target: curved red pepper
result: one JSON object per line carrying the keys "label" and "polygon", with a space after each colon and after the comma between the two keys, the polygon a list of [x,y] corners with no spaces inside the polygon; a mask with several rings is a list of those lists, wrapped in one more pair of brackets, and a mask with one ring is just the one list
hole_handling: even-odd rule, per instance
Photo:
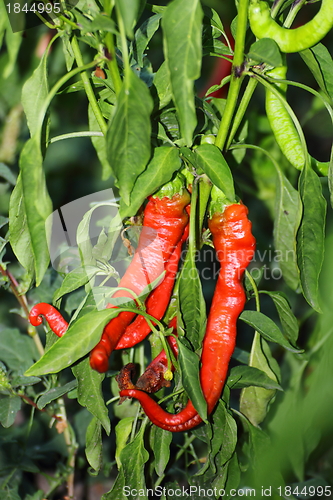
{"label": "curved red pepper", "polygon": [[55,334],[60,337],[65,333],[68,327],[68,323],[62,316],[60,312],[51,305],[46,303],[37,303],[31,310],[29,315],[29,319],[30,323],[34,326],[38,326],[42,324],[42,316],[44,316],[50,327]]}
{"label": "curved red pepper", "polygon": [[[223,213],[215,213],[209,222],[209,228],[211,232],[218,259],[221,266],[207,323],[206,332],[204,339],[201,359],[200,380],[203,393],[207,403],[208,415],[212,412],[221,394],[226,379],[229,363],[235,346],[236,334],[236,322],[244,307],[246,298],[242,284],[242,278],[245,270],[253,256],[255,248],[255,240],[251,231],[251,224],[247,217],[248,210],[244,205],[234,204],[226,207]],[[145,412],[152,422],[162,428],[174,432],[187,430],[199,424],[201,419],[190,400],[184,409],[178,414],[174,415],[166,412],[147,394],[136,389],[120,391],[120,397],[134,397],[139,400]]]}

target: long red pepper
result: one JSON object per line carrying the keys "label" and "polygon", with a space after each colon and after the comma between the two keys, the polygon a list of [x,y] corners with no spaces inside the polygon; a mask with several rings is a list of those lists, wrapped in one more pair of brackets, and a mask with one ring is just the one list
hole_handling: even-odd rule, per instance
{"label": "long red pepper", "polygon": [[[251,231],[251,224],[247,217],[248,211],[244,205],[234,204],[226,207],[223,213],[215,213],[209,221],[209,228],[212,234],[213,242],[221,268],[219,274],[208,319],[203,345],[201,360],[200,379],[202,389],[207,405],[208,415],[212,412],[221,394],[226,378],[230,359],[234,350],[236,337],[236,322],[244,307],[246,298],[242,284],[242,278],[245,270],[253,256],[255,248],[255,240]],[[120,397],[134,397],[139,400],[145,412],[152,422],[162,428],[174,432],[187,430],[199,424],[202,420],[190,400],[180,413],[175,415],[165,412],[148,394],[136,389],[120,391]]]}
{"label": "long red pepper", "polygon": [[[162,317],[169,302],[178,265],[181,249],[181,243],[187,236],[188,214],[185,210],[190,200],[188,192],[184,189],[180,194],[176,193],[172,196],[150,197],[144,212],[143,230],[140,236],[138,248],[129,267],[120,282],[119,286],[130,289],[139,295],[146,286],[159,276],[165,267],[166,273],[164,280],[156,289],[152,291],[147,301],[147,312],[158,319]],[[131,312],[122,312],[105,327],[101,340],[92,351],[90,361],[91,366],[98,371],[105,372],[108,368],[108,359],[112,351],[117,348],[131,347],[146,337],[150,331],[148,324],[142,316],[137,317],[138,321],[130,327],[129,336],[118,347],[121,337],[136,314]],[[51,328],[58,336],[62,336],[66,331],[68,324],[57,310],[49,304],[41,303],[34,306],[30,313],[29,320],[35,326],[41,325],[42,320],[41,315],[45,316]],[[129,292],[121,290],[114,294],[115,297],[132,297]],[[115,307],[110,304],[106,307]]]}
{"label": "long red pepper", "polygon": [[[189,203],[190,199],[189,193],[183,189],[181,194],[177,193],[171,197],[165,196],[161,199],[157,196],[150,197],[144,211],[143,229],[139,239],[138,247],[129,266],[120,282],[119,286],[129,288],[139,295],[147,285],[156,279],[164,269],[171,255],[181,239],[188,222],[188,215],[185,208]],[[90,366],[100,372],[105,372],[108,368],[108,358],[117,345],[126,328],[134,317],[136,313],[123,312],[107,324],[103,332],[102,339],[92,351],[90,357]],[[113,296],[128,296],[119,291]]]}

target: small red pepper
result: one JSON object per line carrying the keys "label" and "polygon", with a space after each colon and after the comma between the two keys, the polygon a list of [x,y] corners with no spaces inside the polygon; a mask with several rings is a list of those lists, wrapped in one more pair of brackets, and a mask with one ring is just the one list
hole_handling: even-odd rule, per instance
{"label": "small red pepper", "polygon": [[[213,242],[221,268],[219,274],[208,318],[205,336],[203,342],[201,361],[200,380],[203,393],[207,403],[208,415],[212,412],[221,394],[226,378],[229,364],[235,345],[237,320],[244,307],[246,298],[242,284],[243,273],[254,255],[255,241],[251,231],[251,224],[247,217],[248,211],[243,204],[234,204],[226,207],[223,213],[215,212],[209,222],[209,228],[212,234]],[[166,412],[147,394],[136,389],[120,391],[120,397],[134,397],[139,400],[146,414],[154,424],[164,429],[174,432],[188,430],[199,424],[202,420],[190,400],[180,413],[175,415]]]}

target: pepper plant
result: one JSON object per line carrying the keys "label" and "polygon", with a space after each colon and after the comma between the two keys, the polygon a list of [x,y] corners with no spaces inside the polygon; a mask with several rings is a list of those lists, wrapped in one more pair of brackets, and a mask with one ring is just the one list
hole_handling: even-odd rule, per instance
{"label": "pepper plant", "polygon": [[332,42],[333,0],[320,2],[276,0],[272,5],[257,0],[221,1],[177,0],[149,3],[144,0],[81,0],[74,2],[0,3],[0,114],[2,119],[0,149],[0,488],[1,498],[26,500],[156,498],[293,498],[330,497],[332,484],[332,322],[332,166],[333,62],[329,49]]}

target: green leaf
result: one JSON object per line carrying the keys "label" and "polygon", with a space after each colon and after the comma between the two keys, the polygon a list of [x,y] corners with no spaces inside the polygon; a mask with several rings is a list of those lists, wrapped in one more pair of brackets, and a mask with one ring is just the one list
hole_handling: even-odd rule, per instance
{"label": "green leaf", "polygon": [[243,425],[245,431],[249,436],[249,453],[253,460],[252,467],[254,471],[261,465],[262,467],[262,457],[267,456],[267,452],[272,449],[272,444],[267,434],[262,430],[257,425],[252,423],[241,413],[235,410],[234,410],[240,419]]}
{"label": "green leaf", "polygon": [[11,379],[11,383],[12,387],[25,387],[29,386],[34,385],[40,382],[42,380],[38,377],[26,377],[22,375],[18,375]]}
{"label": "green leaf", "polygon": [[172,0],[168,5],[163,15],[162,24],[164,53],[169,72],[173,98],[176,108],[181,130],[181,134],[185,141],[185,145],[191,146],[193,133],[197,123],[194,99],[194,81],[200,76],[202,48],[201,45],[203,12],[199,0]]}
{"label": "green leaf", "polygon": [[61,397],[77,387],[77,380],[71,380],[73,381],[69,382],[63,386],[59,387],[56,387],[49,390],[41,396],[38,400],[37,405],[39,409],[42,409],[48,404],[52,401]]}
{"label": "green leaf", "polygon": [[201,388],[199,376],[199,371],[200,361],[198,355],[189,349],[179,340],[178,345],[179,353],[178,357],[182,381],[183,386],[193,405],[203,420],[207,421],[207,405]]}
{"label": "green leaf", "polygon": [[75,59],[71,43],[70,42],[70,34],[66,30],[62,30],[60,37],[61,37],[62,43],[62,48],[66,63],[66,66],[67,72],[71,71]]}
{"label": "green leaf", "polygon": [[155,74],[154,77],[153,83],[156,89],[159,103],[159,109],[161,109],[167,105],[171,101],[172,97],[171,84],[170,79],[170,75],[168,69],[167,63],[168,62],[164,61],[159,68]]}
{"label": "green leaf", "polygon": [[1,177],[11,184],[14,185],[16,184],[16,177],[9,167],[3,163],[0,162],[0,177]]}
{"label": "green leaf", "polygon": [[[227,479],[225,485],[225,490],[229,492],[233,491],[232,490],[236,491],[237,487],[239,486],[241,477],[241,473],[237,455],[237,453],[234,453],[228,463],[228,468]],[[228,497],[224,497],[232,500],[232,497],[229,493]]]}
{"label": "green leaf", "polygon": [[164,473],[170,458],[170,447],[172,440],[172,433],[154,425],[151,427],[150,436],[150,444],[154,454],[155,460],[154,466],[157,475],[161,477]]}
{"label": "green leaf", "polygon": [[203,144],[194,150],[198,156],[199,164],[203,170],[210,179],[225,195],[230,201],[235,201],[235,194],[232,174],[220,150],[214,144]]}
{"label": "green leaf", "polygon": [[[124,500],[124,490],[125,486],[129,487],[125,483],[124,472],[123,468],[121,468],[116,478],[110,491],[106,493],[103,495],[101,500]],[[142,498],[147,498],[146,496]]]}
{"label": "green leaf", "polygon": [[93,18],[89,25],[89,27],[88,31],[90,32],[97,31],[101,31],[110,32],[117,35],[118,33],[116,26],[114,22],[107,14],[97,13]]}
{"label": "green leaf", "polygon": [[34,271],[34,257],[31,242],[30,234],[27,222],[27,217],[23,199],[22,182],[20,174],[17,183],[11,195],[9,209],[9,240],[14,253],[20,263],[25,269],[32,282],[35,274]]}
{"label": "green leaf", "polygon": [[[99,160],[102,166],[102,180],[107,180],[112,174],[112,169],[109,163],[107,156],[107,148],[106,141],[105,137],[93,136],[95,137],[91,137],[91,141],[94,147],[97,154]],[[93,111],[89,104],[88,109],[89,131],[101,131],[100,127]]]}
{"label": "green leaf", "polygon": [[[6,31],[5,35],[6,45],[8,57],[8,61],[3,71],[3,78],[6,79],[11,75],[16,65],[17,61],[18,55],[22,41],[23,40],[22,33],[20,32],[13,33],[13,31],[10,26]],[[24,30],[24,26],[22,26],[22,30]],[[22,16],[23,18],[26,16]],[[17,15],[19,14],[14,14]]]}
{"label": "green leaf", "polygon": [[252,386],[261,387],[271,390],[282,390],[282,387],[274,380],[270,377],[263,371],[259,369],[252,366],[238,366],[233,368],[232,369],[227,382],[230,387],[236,389]]}
{"label": "green leaf", "polygon": [[[120,455],[120,459],[122,464],[122,468],[124,475],[125,485],[129,486],[130,492],[135,490],[137,491],[146,489],[144,471],[144,464],[149,460],[149,454],[144,446],[144,434],[145,426],[142,426],[132,442],[131,442],[125,446]],[[137,500],[137,494],[130,494],[125,496],[132,500]],[[141,498],[147,498],[146,495]]]}
{"label": "green leaf", "polygon": [[270,318],[266,316],[262,313],[257,311],[247,311],[249,310],[241,312],[240,319],[251,326],[257,331],[268,341],[272,342],[277,343],[282,346],[286,349],[292,352],[297,353],[303,352],[303,350],[293,347],[285,337],[277,326]]}
{"label": "green leaf", "polygon": [[192,256],[190,252],[188,252],[181,272],[179,284],[179,309],[180,309],[186,332],[188,333],[186,338],[190,341],[195,350],[199,348],[204,334],[206,317],[206,308],[199,276],[195,263],[195,256]]}
{"label": "green leaf", "polygon": [[145,84],[131,70],[126,76],[119,94],[114,114],[109,128],[107,134],[107,146],[109,163],[117,178],[121,195],[127,205],[129,205],[131,192],[138,176],[143,172],[150,157],[150,135],[151,131],[150,114],[153,108],[153,101]]}
{"label": "green leaf", "polygon": [[136,180],[131,196],[131,203],[129,207],[122,203],[120,209],[121,218],[135,215],[146,198],[170,180],[175,171],[179,170],[181,163],[179,157],[178,149],[174,147],[161,146],[154,149],[154,154],[146,169]]}
{"label": "green leaf", "polygon": [[215,457],[219,453],[219,460],[221,465],[227,463],[231,458],[235,450],[237,442],[237,425],[235,420],[229,411],[228,411],[224,402],[220,400],[213,414],[213,427],[212,425],[213,435],[210,444],[211,447],[209,455],[209,459],[212,469],[216,471]]}
{"label": "green leaf", "polygon": [[120,420],[116,426],[115,430],[116,440],[116,448],[115,457],[117,464],[118,469],[121,469],[121,464],[120,455],[122,451],[125,447],[129,436],[130,436],[132,430],[134,419],[134,417],[125,417]]}
{"label": "green leaf", "polygon": [[210,42],[203,45],[203,56],[208,55],[228,55],[228,56],[232,55],[232,53],[227,45],[219,40],[218,41],[215,37],[214,39],[210,40]]}
{"label": "green leaf", "polygon": [[35,494],[31,495],[27,495],[24,500],[43,500],[45,497],[44,491],[40,490],[38,490]]}
{"label": "green leaf", "polygon": [[108,409],[105,404],[103,397],[101,385],[106,375],[97,372],[90,367],[89,359],[86,358],[72,368],[72,371],[78,382],[78,401],[81,406],[86,407],[89,412],[100,421],[108,436],[110,432],[110,421],[108,415]]}
{"label": "green leaf", "polygon": [[102,334],[103,329],[110,320],[117,315],[120,309],[116,309],[93,312],[82,317],[70,326],[65,335],[60,338],[43,356],[43,357],[27,370],[25,374],[27,376],[33,375],[37,376],[48,373],[56,373],[70,366],[76,361],[84,356],[93,349],[100,339]]}
{"label": "green leaf", "polygon": [[283,62],[281,54],[279,48],[277,44],[273,39],[269,38],[262,38],[254,43],[250,46],[250,50],[247,57],[257,64],[265,63],[273,67],[277,67],[282,66]]}
{"label": "green leaf", "polygon": [[83,266],[73,270],[66,275],[60,288],[55,291],[53,298],[54,302],[58,301],[62,296],[75,290],[83,286],[91,280],[99,271],[98,267],[92,266]]}
{"label": "green leaf", "polygon": [[321,90],[328,94],[332,101],[333,99],[333,62],[331,54],[328,50],[323,44],[319,43],[313,47],[300,52],[300,55],[312,73],[318,84]]}
{"label": "green leaf", "polygon": [[275,208],[274,237],[274,241],[276,252],[276,256],[283,275],[284,279],[289,287],[295,290],[299,287],[299,270],[297,265],[296,250],[296,235],[300,223],[302,211],[302,207],[299,193],[293,187],[288,180],[283,174],[280,169],[277,169],[278,179],[276,195]]}
{"label": "green leaf", "polygon": [[11,426],[14,422],[17,413],[21,407],[21,398],[17,396],[4,396],[0,395],[0,422],[3,427],[7,428]]}
{"label": "green leaf", "polygon": [[150,41],[154,34],[159,28],[161,18],[161,14],[155,14],[144,21],[144,22],[135,33],[135,39],[133,44],[133,48],[134,56],[140,67],[144,66],[143,65],[143,56],[146,49]]}
{"label": "green leaf", "polygon": [[140,0],[117,0],[115,1],[117,12],[120,16],[124,24],[125,31],[128,38],[133,39],[134,33],[133,35],[133,30],[138,14],[140,6]]}
{"label": "green leaf", "polygon": [[47,65],[48,51],[46,50],[38,66],[30,77],[23,86],[22,91],[22,103],[27,119],[29,129],[32,137],[36,133],[40,126],[40,111],[48,95],[48,84]]}
{"label": "green leaf", "polygon": [[37,134],[26,143],[22,150],[19,163],[21,172],[23,199],[27,223],[31,241],[36,277],[36,285],[38,286],[41,282],[49,263],[49,254],[47,242],[47,230],[45,226],[45,221],[52,211],[52,204],[47,190],[43,168],[43,161],[40,146],[40,140]]}
{"label": "green leaf", "polygon": [[95,416],[89,424],[86,433],[86,445],[85,452],[87,460],[90,465],[95,471],[94,476],[98,473],[102,465],[102,436],[101,423]]}
{"label": "green leaf", "polygon": [[38,358],[34,342],[31,337],[21,334],[18,329],[9,329],[0,330],[0,360],[4,362],[10,370],[21,372],[28,368],[33,362],[33,360]]}
{"label": "green leaf", "polygon": [[324,253],[325,222],[326,212],[326,202],[324,196],[323,198],[321,183],[316,173],[310,167],[306,166],[301,173],[299,180],[299,189],[303,204],[303,218],[297,236],[297,258],[300,271],[301,283],[303,294],[308,303],[317,311],[321,312],[319,301],[318,283],[323,261]]}
{"label": "green leaf", "polygon": [[[96,263],[96,259],[103,259],[108,260],[111,256],[114,243],[118,233],[122,228],[122,223],[118,211],[118,204],[113,201],[102,201],[102,202],[94,204],[92,208],[85,213],[77,229],[77,243],[79,248],[81,261],[89,270],[89,275],[91,269]],[[104,206],[108,207],[107,218],[109,225],[108,229],[110,238],[105,237],[104,230],[101,231],[96,245],[94,248],[91,239],[90,224],[93,212],[97,209]],[[102,244],[100,239],[104,240]],[[97,249],[97,256],[95,253]]]}
{"label": "green leaf", "polygon": [[298,337],[299,330],[297,318],[296,318],[291,309],[287,299],[283,294],[279,292],[274,292],[265,291],[261,292],[270,296],[274,302],[281,322],[284,333],[290,342],[294,345],[296,344]]}

